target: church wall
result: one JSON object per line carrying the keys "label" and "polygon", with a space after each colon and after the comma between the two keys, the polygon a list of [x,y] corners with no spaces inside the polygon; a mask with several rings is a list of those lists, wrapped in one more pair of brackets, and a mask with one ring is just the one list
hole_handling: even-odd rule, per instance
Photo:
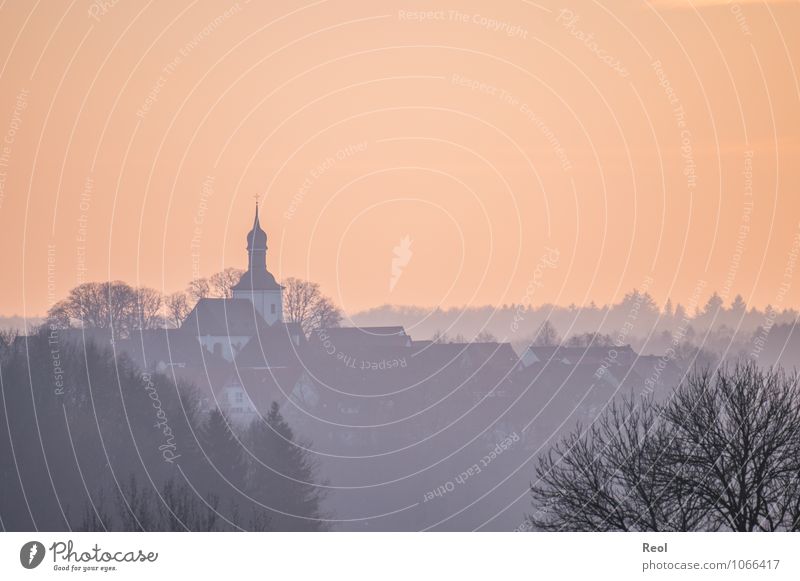
{"label": "church wall", "polygon": [[245,290],[237,290],[233,291],[233,298],[244,298],[250,300],[264,320],[270,325],[278,321],[282,321],[282,291],[278,290],[273,291]]}

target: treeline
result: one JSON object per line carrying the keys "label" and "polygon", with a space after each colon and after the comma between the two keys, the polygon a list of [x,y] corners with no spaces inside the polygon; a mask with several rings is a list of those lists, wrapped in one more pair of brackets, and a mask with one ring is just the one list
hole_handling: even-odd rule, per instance
{"label": "treeline", "polygon": [[531,488],[534,509],[528,518],[528,529],[550,531],[800,531],[800,388],[797,375],[789,376],[778,370],[763,370],[751,362],[720,370],[716,373],[702,372],[690,376],[661,404],[647,398],[616,401],[590,427],[580,427],[540,457]]}
{"label": "treeline", "polygon": [[353,314],[351,318],[356,325],[402,325],[414,330],[414,338],[432,338],[444,335],[472,340],[483,334],[524,347],[535,340],[543,324],[547,322],[552,326],[559,341],[570,341],[573,337],[589,334],[608,335],[616,342],[630,343],[640,352],[659,353],[678,335],[682,342],[709,345],[712,350],[727,351],[730,344],[735,346],[734,352],[746,347],[756,337],[780,324],[795,324],[799,313],[794,309],[767,307],[763,309],[748,307],[740,294],[728,303],[714,292],[705,303],[685,305],[668,301],[661,308],[648,292],[633,289],[617,303],[601,306],[597,304],[560,306],[549,304],[508,304],[496,307],[469,307],[448,309],[392,306],[388,305]]}
{"label": "treeline", "polygon": [[247,429],[235,430],[221,412],[202,413],[192,388],[161,374],[145,375],[123,356],[116,358],[110,349],[70,338],[71,333],[43,327],[36,335],[0,344],[0,525],[5,530],[318,530],[326,528],[320,505],[325,488],[317,481],[317,471],[276,406]]}
{"label": "treeline", "polygon": [[185,292],[180,291],[167,295],[148,287],[134,287],[122,281],[88,282],[72,288],[66,297],[53,305],[47,313],[47,323],[62,328],[77,326],[112,330],[115,336],[128,336],[132,331],[180,326],[198,299],[211,297],[231,298],[232,289],[243,273],[241,269],[227,268],[207,278],[198,278],[191,281]]}
{"label": "treeline", "polygon": [[[107,329],[114,338],[124,338],[137,331],[155,329],[180,327],[198,301],[205,298],[232,298],[232,289],[242,276],[243,270],[232,268],[227,268],[207,278],[198,278],[191,281],[186,291],[163,295],[154,289],[146,287],[133,287],[122,281],[88,282],[72,288],[66,297],[56,303],[48,310],[45,324],[61,329],[74,328]],[[330,298],[322,293],[319,284],[290,277],[285,282],[284,295],[284,322],[297,323],[307,335],[315,328],[338,326],[343,318],[341,311]],[[4,329],[2,333],[9,334],[13,329]]]}

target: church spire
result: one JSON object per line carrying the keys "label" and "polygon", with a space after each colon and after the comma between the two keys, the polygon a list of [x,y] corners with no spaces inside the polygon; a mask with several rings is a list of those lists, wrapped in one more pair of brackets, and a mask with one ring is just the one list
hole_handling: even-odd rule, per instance
{"label": "church spire", "polygon": [[238,284],[233,287],[234,290],[273,290],[282,288],[276,282],[273,275],[267,269],[266,261],[267,245],[267,235],[260,225],[259,208],[257,200],[256,205],[253,225],[247,236],[248,269],[242,277]]}

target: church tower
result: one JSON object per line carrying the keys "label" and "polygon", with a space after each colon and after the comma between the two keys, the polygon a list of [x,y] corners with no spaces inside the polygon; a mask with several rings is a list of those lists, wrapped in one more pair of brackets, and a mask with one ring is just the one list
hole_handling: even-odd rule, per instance
{"label": "church tower", "polygon": [[251,301],[259,313],[268,324],[282,321],[282,295],[283,287],[277,283],[274,277],[267,269],[266,263],[267,241],[267,236],[259,224],[258,203],[256,203],[255,217],[252,229],[247,236],[248,269],[237,284],[233,288],[233,298],[245,298]]}

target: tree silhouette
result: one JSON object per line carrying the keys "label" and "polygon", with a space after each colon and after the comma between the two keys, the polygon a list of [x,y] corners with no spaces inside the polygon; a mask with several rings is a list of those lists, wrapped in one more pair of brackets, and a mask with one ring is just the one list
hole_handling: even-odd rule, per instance
{"label": "tree silhouette", "polygon": [[587,430],[578,429],[540,458],[536,471],[537,478],[531,488],[534,510],[528,518],[532,527],[541,530],[624,530],[718,530],[751,531],[799,530],[798,493],[800,489],[800,392],[797,378],[775,370],[762,370],[752,363],[743,363],[712,375],[707,372],[692,374],[666,403],[657,405],[649,398],[614,404]]}
{"label": "tree silhouette", "polygon": [[584,334],[573,335],[563,344],[568,347],[577,347],[581,348],[596,347],[614,347],[614,340],[610,335],[598,333],[582,333]]}
{"label": "tree silhouette", "polygon": [[321,530],[324,526],[320,505],[324,497],[323,489],[316,485],[317,466],[308,456],[304,448],[309,444],[295,441],[294,433],[280,413],[278,404],[273,402],[265,419],[253,421],[248,431],[248,439],[256,460],[251,461],[248,478],[253,495],[273,510],[272,523],[275,530]]}
{"label": "tree silhouette", "polygon": [[489,331],[484,330],[479,333],[475,336],[474,342],[479,343],[490,343],[498,341],[497,337]]}
{"label": "tree silhouette", "polygon": [[738,365],[732,372],[720,372],[713,376],[707,373],[697,374],[687,383],[679,387],[664,408],[664,416],[676,445],[670,449],[671,463],[679,464],[675,474],[676,483],[692,486],[693,492],[708,510],[708,520],[711,527],[742,531],[796,529],[799,524],[790,518],[800,476],[800,396],[796,377],[787,377],[783,372],[771,370],[764,371],[752,364]]}
{"label": "tree silhouette", "polygon": [[144,287],[134,290],[135,298],[134,311],[132,314],[131,329],[143,330],[163,327],[164,321],[162,314],[163,297],[159,292],[153,289]]}
{"label": "tree silhouette", "polygon": [[179,328],[191,310],[187,294],[183,292],[176,292],[165,297],[164,305],[166,310],[167,320],[174,328]]}
{"label": "tree silhouette", "polygon": [[153,329],[163,326],[163,320],[161,316],[162,297],[156,290],[145,287],[136,289],[121,281],[84,283],[70,290],[68,296],[51,307],[48,312],[48,319],[55,327],[66,328],[73,326],[95,329],[107,329],[112,331],[114,337],[127,337],[132,330]]}
{"label": "tree silhouette", "polygon": [[186,291],[190,298],[196,302],[211,295],[211,284],[207,278],[195,278],[188,283]]}
{"label": "tree silhouette", "polygon": [[213,295],[222,298],[230,298],[233,296],[232,289],[239,281],[244,273],[244,270],[230,267],[211,275],[208,280]]}
{"label": "tree silhouette", "polygon": [[223,496],[236,495],[236,490],[242,490],[244,487],[246,472],[245,453],[229,419],[217,408],[210,412],[203,426],[200,439],[202,450],[215,474],[212,478],[214,484],[212,488],[218,495]]}
{"label": "tree silhouette", "polygon": [[673,495],[667,491],[669,479],[665,478],[661,464],[661,454],[669,442],[667,431],[658,419],[658,411],[650,398],[637,404],[634,399],[626,399],[620,404],[614,403],[595,425],[585,431],[579,429],[557,444],[539,460],[536,472],[537,479],[532,489],[535,511],[528,518],[533,528],[545,531],[655,531],[680,529],[693,526],[699,516],[691,504],[684,501],[680,494]]}
{"label": "tree silhouette", "polygon": [[549,320],[545,320],[540,326],[535,336],[532,344],[535,346],[555,346],[559,344],[561,340],[560,336],[555,328]]}
{"label": "tree silhouette", "polygon": [[342,319],[342,314],[329,298],[323,295],[318,284],[294,278],[288,278],[284,283],[285,288],[283,297],[284,317],[286,322],[299,324],[307,336],[315,329],[335,327],[339,326]]}

